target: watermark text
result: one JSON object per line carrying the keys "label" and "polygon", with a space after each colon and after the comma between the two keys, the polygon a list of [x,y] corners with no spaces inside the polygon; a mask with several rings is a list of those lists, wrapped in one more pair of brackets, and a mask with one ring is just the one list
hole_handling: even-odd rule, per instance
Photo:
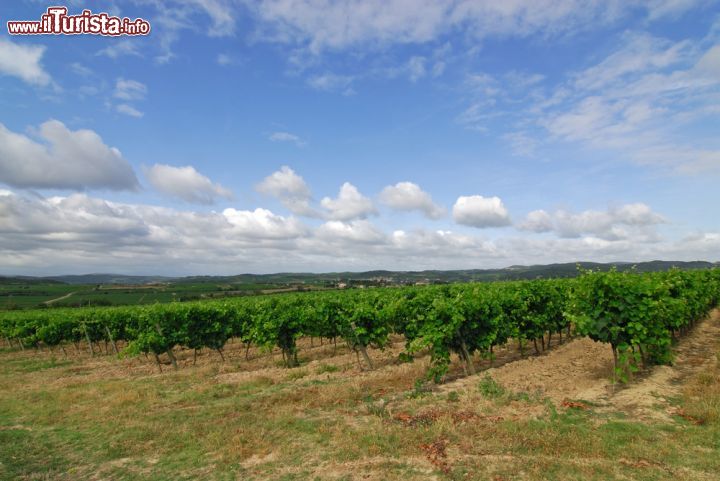
{"label": "watermark text", "polygon": [[149,22],[141,18],[133,19],[122,17],[112,16],[104,12],[94,13],[90,10],[86,9],[77,15],[68,15],[68,7],[60,6],[52,6],[41,16],[40,20],[32,21],[7,21],[8,33],[12,35],[73,35],[86,34],[108,36],[137,35],[149,35],[151,28]]}

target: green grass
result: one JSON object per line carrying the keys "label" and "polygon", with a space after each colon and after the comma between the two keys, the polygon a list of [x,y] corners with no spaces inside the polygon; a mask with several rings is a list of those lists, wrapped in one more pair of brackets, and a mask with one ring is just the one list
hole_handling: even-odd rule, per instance
{"label": "green grass", "polygon": [[333,364],[327,364],[323,363],[317,368],[316,372],[317,374],[332,373],[338,372],[340,369],[340,367]]}
{"label": "green grass", "polygon": [[478,383],[478,389],[482,395],[488,398],[497,398],[502,397],[505,393],[505,389],[489,376],[487,375]]}

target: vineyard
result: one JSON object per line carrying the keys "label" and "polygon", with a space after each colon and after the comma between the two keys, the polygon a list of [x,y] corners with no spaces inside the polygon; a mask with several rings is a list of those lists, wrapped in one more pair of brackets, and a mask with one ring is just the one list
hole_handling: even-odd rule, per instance
{"label": "vineyard", "polygon": [[544,351],[551,341],[579,335],[611,345],[616,375],[623,379],[638,367],[671,362],[671,343],[717,306],[720,295],[720,269],[639,274],[632,272],[585,272],[577,279],[523,281],[288,294],[236,299],[123,307],[59,309],[43,309],[2,313],[0,333],[11,348],[84,349],[93,356],[101,352],[100,342],[118,355],[152,355],[159,369],[165,361],[178,368],[175,352],[178,348],[193,350],[212,349],[224,360],[223,348],[232,338],[245,344],[247,353],[251,346],[268,351],[278,347],[286,367],[298,366],[298,339],[305,338],[331,343],[343,342],[354,351],[367,370],[375,367],[367,348],[384,348],[392,335],[401,335],[406,344],[400,358],[408,362],[420,353],[430,353],[430,366],[426,377],[440,383],[447,374],[452,355],[458,355],[467,374],[475,374],[475,355],[492,361],[495,348],[514,341],[522,354],[525,350]]}
{"label": "vineyard", "polygon": [[53,308],[4,312],[0,317],[0,365],[0,479],[116,480],[178,479],[319,480],[498,480],[651,479],[681,481],[714,480],[720,467],[717,446],[720,405],[720,311],[714,310],[720,294],[720,270],[670,271],[658,273],[584,271],[578,278],[272,294],[263,296],[123,307]]}

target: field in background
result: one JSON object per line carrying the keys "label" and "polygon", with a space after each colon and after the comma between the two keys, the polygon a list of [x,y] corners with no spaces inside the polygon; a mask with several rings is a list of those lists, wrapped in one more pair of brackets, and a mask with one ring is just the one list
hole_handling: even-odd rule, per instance
{"label": "field in background", "polygon": [[335,346],[304,339],[300,341],[300,368],[283,369],[279,351],[246,350],[241,343],[226,344],[224,363],[215,352],[204,350],[194,363],[192,350],[178,351],[179,371],[166,366],[163,373],[145,357],[118,359],[110,355],[91,358],[85,351],[19,351],[4,349],[0,354],[0,479],[88,480],[93,479],[267,479],[288,480],[435,479],[508,480],[555,479],[716,480],[720,467],[720,321],[716,310],[712,319],[699,324],[677,344],[675,366],[660,366],[639,375],[624,388],[611,387],[612,356],[609,346],[582,339],[555,345],[544,355],[522,358],[513,344],[499,349],[493,367],[485,360],[476,376],[464,376],[461,362],[453,362],[447,382],[438,386],[416,383],[427,371],[427,355],[411,363],[400,362],[403,339],[397,336],[386,350],[371,352],[378,368],[373,371],[362,371],[354,353],[342,344]]}
{"label": "field in background", "polygon": [[0,310],[5,310],[48,307],[104,306],[149,304],[240,296],[258,294],[288,290],[297,290],[299,286],[290,286],[282,284],[251,283],[241,284],[232,284],[208,281],[209,282],[173,282],[135,285],[107,284],[90,285],[84,284],[70,284],[55,282],[0,282]]}
{"label": "field in background", "polygon": [[388,271],[384,270],[360,272],[249,274],[230,276],[201,276],[178,278],[155,276],[133,276],[105,274],[71,275],[48,278],[18,277],[0,277],[0,310],[32,308],[45,306],[66,307],[85,305],[125,305],[163,303],[178,300],[194,300],[207,298],[256,294],[287,290],[387,286],[460,282],[487,282],[507,280],[530,280],[540,278],[565,278],[578,276],[578,268],[606,271],[614,267],[621,272],[633,269],[639,272],[660,272],[675,267],[685,270],[717,268],[718,263],[699,261],[692,262],[670,261],[651,261],[636,263],[596,263],[586,262],[528,266],[515,266],[499,269],[476,269],[443,271],[439,270],[419,271]]}

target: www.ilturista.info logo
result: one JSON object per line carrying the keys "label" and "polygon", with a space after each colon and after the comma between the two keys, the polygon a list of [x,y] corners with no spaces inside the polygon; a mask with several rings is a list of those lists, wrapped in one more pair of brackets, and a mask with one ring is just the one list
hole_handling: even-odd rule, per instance
{"label": "www.ilturista.info logo", "polygon": [[134,35],[149,35],[151,28],[149,22],[141,18],[134,19],[115,17],[103,12],[95,14],[86,9],[80,15],[68,15],[67,7],[59,6],[47,7],[47,12],[41,16],[40,21],[7,21],[9,35],[38,35],[43,34],[68,35],[87,34],[109,36]]}

